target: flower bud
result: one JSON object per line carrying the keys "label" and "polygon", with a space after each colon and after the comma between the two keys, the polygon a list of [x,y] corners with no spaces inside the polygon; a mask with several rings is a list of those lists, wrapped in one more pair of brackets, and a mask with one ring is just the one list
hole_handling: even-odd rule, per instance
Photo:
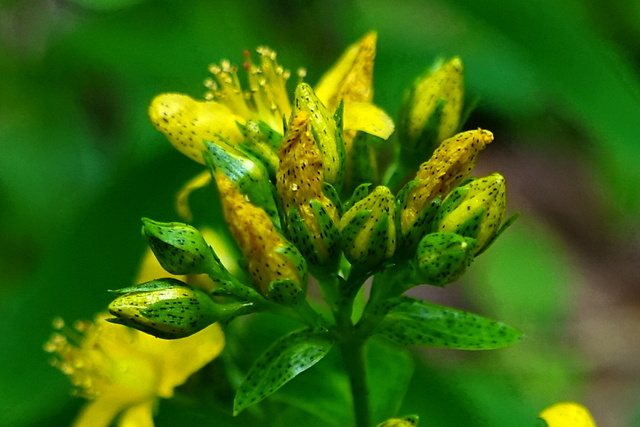
{"label": "flower bud", "polygon": [[478,154],[488,144],[492,142],[493,136],[491,132],[480,129],[462,132],[442,142],[429,160],[421,165],[414,180],[410,182],[401,190],[399,224],[402,236],[401,247],[414,247],[422,236],[430,230],[430,218],[425,218],[425,212],[430,212],[433,207],[433,203],[439,197],[444,197],[469,174],[475,165]]}
{"label": "flower bud", "polygon": [[244,257],[255,287],[263,296],[270,297],[270,287],[273,282],[288,279],[297,288],[291,295],[306,291],[306,262],[296,247],[286,240],[275,227],[272,221],[263,208],[253,204],[247,198],[227,176],[221,173],[216,173],[215,178],[220,194],[224,217],[235,240]]}
{"label": "flower bud", "polygon": [[163,223],[146,218],[142,218],[143,225],[142,234],[148,239],[149,245],[161,266],[168,272],[175,275],[200,274],[207,272],[208,268],[215,263],[213,252],[197,229],[189,225],[177,222]]}
{"label": "flower bud", "polygon": [[279,151],[280,165],[276,177],[276,188],[285,212],[288,236],[305,257],[311,266],[318,267],[319,271],[327,272],[336,268],[339,257],[339,233],[337,225],[339,218],[339,211],[336,205],[324,192],[332,194],[332,187],[324,181],[324,164],[322,154],[314,141],[308,112],[301,111],[292,117],[291,122]]}
{"label": "flower bud", "polygon": [[204,292],[176,279],[166,278],[148,282],[140,285],[125,288],[114,291],[120,295],[109,304],[108,311],[116,318],[107,320],[113,323],[129,326],[159,338],[170,339],[182,338],[193,334],[218,321],[224,321],[245,304],[236,304],[222,305],[216,303]]}
{"label": "flower bud", "polygon": [[[504,228],[502,224],[505,210],[506,199],[505,194],[505,181],[502,175],[495,173],[486,177],[475,179],[457,188],[445,199],[438,212],[435,229],[440,232],[451,232],[476,239],[478,243],[474,253],[477,255],[487,248]],[[506,225],[510,224],[509,220]]]}
{"label": "flower bud", "polygon": [[225,140],[234,143],[242,142],[244,138],[238,127],[236,122],[244,122],[242,118],[233,113],[229,107],[215,101],[197,101],[186,95],[175,93],[167,93],[156,96],[149,105],[149,116],[154,127],[165,134],[174,147],[184,154],[201,164],[205,164],[202,153],[205,149],[204,141],[216,141]]}
{"label": "flower bud", "polygon": [[340,189],[343,181],[346,168],[346,153],[342,133],[342,108],[338,108],[336,114],[339,118],[334,117],[318,98],[311,87],[305,83],[300,83],[295,91],[295,103],[293,117],[300,117],[301,113],[306,113],[310,131],[314,141],[321,154],[323,167],[323,180]]}
{"label": "flower bud", "polygon": [[416,415],[407,416],[402,418],[392,418],[385,421],[378,425],[377,427],[417,427],[418,425],[419,417]]}
{"label": "flower bud", "polygon": [[358,201],[344,214],[340,221],[342,249],[347,260],[353,264],[370,267],[389,258],[394,254],[396,243],[396,231],[394,219],[395,213],[395,198],[387,187],[378,185],[369,195]]}
{"label": "flower bud", "polygon": [[439,61],[424,75],[418,78],[406,96],[399,116],[398,125],[399,138],[401,150],[401,162],[412,169],[430,154],[440,142],[452,136],[458,128],[463,102],[463,69],[461,61],[457,56],[446,62]]}
{"label": "flower bud", "polygon": [[441,287],[458,279],[466,270],[473,260],[476,246],[476,240],[472,238],[466,237],[453,233],[430,233],[423,237],[418,246],[416,254],[416,276],[423,283]]}

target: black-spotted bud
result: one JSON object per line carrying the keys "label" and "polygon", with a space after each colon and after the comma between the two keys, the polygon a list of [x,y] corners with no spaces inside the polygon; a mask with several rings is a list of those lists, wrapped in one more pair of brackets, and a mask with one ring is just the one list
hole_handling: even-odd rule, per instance
{"label": "black-spotted bud", "polygon": [[142,218],[143,225],[142,234],[148,239],[149,245],[162,267],[168,272],[175,275],[200,274],[207,272],[216,264],[215,255],[198,230],[190,225],[177,222],[162,223],[146,218]]}
{"label": "black-spotted bud", "polygon": [[414,168],[428,157],[439,143],[453,135],[459,127],[464,94],[463,79],[463,67],[459,58],[455,57],[446,62],[439,61],[426,73],[418,78],[407,94],[399,116],[398,127],[402,161],[409,167]]}
{"label": "black-spotted bud", "polygon": [[422,238],[418,246],[416,254],[416,262],[415,267],[417,279],[426,284],[437,286],[444,286],[457,280],[466,270],[473,260],[476,247],[476,240],[469,237],[465,237],[455,233],[430,233]]}
{"label": "black-spotted bud", "polygon": [[441,232],[450,232],[476,239],[477,243],[475,254],[477,255],[486,249],[514,218],[510,219],[503,226],[503,220],[505,211],[506,197],[505,193],[506,189],[504,177],[497,172],[482,178],[474,179],[451,192],[441,206],[435,221],[435,230]]}
{"label": "black-spotted bud", "polygon": [[336,189],[341,189],[346,169],[346,151],[343,139],[343,133],[341,117],[342,111],[338,108],[338,120],[323,104],[309,85],[301,82],[295,90],[295,103],[293,113],[293,118],[306,113],[311,135],[321,154],[323,169],[323,181],[332,184]]}
{"label": "black-spotted bud", "polygon": [[381,423],[376,427],[417,427],[418,425],[419,417],[416,415],[412,415],[401,418],[391,418]]}
{"label": "black-spotted bud", "polygon": [[369,195],[358,201],[344,214],[340,221],[341,241],[344,254],[348,261],[361,267],[375,265],[393,256],[396,246],[395,207],[395,199],[390,190],[384,186],[377,186]]}
{"label": "black-spotted bud", "polygon": [[443,198],[471,172],[475,165],[479,152],[493,141],[493,134],[486,130],[479,129],[472,131],[462,132],[442,142],[428,161],[421,164],[414,180],[410,181],[399,193],[398,198],[400,202],[399,207],[398,224],[402,238],[399,246],[406,250],[414,248],[423,235],[431,231],[434,205],[440,204],[438,198]]}
{"label": "black-spotted bud", "polygon": [[174,339],[186,337],[193,334],[218,321],[224,321],[232,317],[238,310],[247,305],[239,303],[223,305],[217,303],[205,292],[178,280],[170,278],[164,278],[142,284],[113,291],[120,295],[108,305],[108,309],[113,318],[108,320],[113,323],[122,324],[163,339]]}

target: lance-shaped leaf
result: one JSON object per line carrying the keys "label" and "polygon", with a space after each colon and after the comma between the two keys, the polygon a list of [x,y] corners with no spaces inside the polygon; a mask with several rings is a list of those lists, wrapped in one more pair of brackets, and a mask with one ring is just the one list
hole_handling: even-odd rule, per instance
{"label": "lance-shaped leaf", "polygon": [[310,368],[324,357],[331,349],[333,341],[327,332],[317,332],[307,329],[294,332],[279,339],[264,353],[257,360],[250,370],[246,378],[240,386],[234,400],[234,416],[246,408],[266,398],[299,374]]}
{"label": "lance-shaped leaf", "polygon": [[522,339],[522,334],[516,329],[499,322],[488,319],[472,313],[443,306],[408,297],[401,297],[384,303],[390,309],[375,332],[384,336],[397,343],[404,345],[420,345],[445,348],[469,350],[495,349],[511,345]]}

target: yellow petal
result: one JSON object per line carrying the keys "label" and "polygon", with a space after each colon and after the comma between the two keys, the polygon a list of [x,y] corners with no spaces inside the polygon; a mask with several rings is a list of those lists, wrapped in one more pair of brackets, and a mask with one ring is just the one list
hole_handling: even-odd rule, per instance
{"label": "yellow petal", "polygon": [[108,427],[117,416],[122,411],[129,406],[129,402],[113,398],[113,396],[105,396],[92,401],[85,405],[74,421],[71,427]]}
{"label": "yellow petal", "polygon": [[381,138],[386,139],[394,132],[394,125],[393,121],[383,110],[371,103],[367,102],[346,102],[344,109],[344,126],[345,130],[360,130]]}
{"label": "yellow petal", "polygon": [[247,262],[249,271],[257,287],[263,295],[267,295],[269,285],[275,280],[287,278],[302,287],[306,267],[296,262],[287,254],[297,250],[277,231],[272,221],[264,209],[252,204],[231,180],[221,173],[217,173],[215,179],[220,193],[224,216],[231,232]]}
{"label": "yellow petal", "polygon": [[572,402],[562,402],[551,406],[540,413],[540,417],[546,421],[549,427],[596,427],[596,424],[588,410],[582,405]]}
{"label": "yellow petal", "polygon": [[218,356],[224,347],[225,342],[223,332],[218,324],[214,324],[188,337],[174,340],[162,340],[140,332],[139,342],[140,351],[148,356],[151,360],[156,360],[159,366],[159,383],[157,393],[159,397],[167,398],[173,396],[173,389],[185,382],[187,378]]}
{"label": "yellow petal", "polygon": [[186,221],[191,221],[193,218],[189,205],[189,196],[195,191],[208,185],[212,179],[210,171],[204,171],[187,182],[179,191],[176,198],[176,209],[179,215]]}
{"label": "yellow petal", "polygon": [[329,110],[334,111],[338,106],[341,100],[350,101],[371,101],[373,97],[372,81],[374,60],[376,51],[376,44],[377,34],[369,31],[361,40],[347,48],[335,65],[321,78],[316,88],[316,93]]}
{"label": "yellow petal", "polygon": [[159,130],[164,133],[172,144],[181,152],[201,164],[205,164],[202,153],[205,149],[204,140],[215,141],[221,137],[233,143],[238,143],[243,140],[243,136],[237,126],[237,122],[244,123],[245,119],[236,115],[226,106],[214,101],[197,101],[186,95],[175,93],[165,93],[154,98],[149,107],[149,114],[152,124]]}
{"label": "yellow petal", "polygon": [[123,411],[118,421],[118,427],[154,427],[153,416],[153,408],[154,402],[151,400],[133,406]]}

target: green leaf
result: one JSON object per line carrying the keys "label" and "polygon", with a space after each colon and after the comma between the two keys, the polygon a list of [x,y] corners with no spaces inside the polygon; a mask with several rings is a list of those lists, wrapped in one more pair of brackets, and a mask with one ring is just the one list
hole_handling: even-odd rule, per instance
{"label": "green leaf", "polygon": [[250,370],[246,378],[240,386],[234,401],[234,411],[236,415],[246,408],[262,400],[276,391],[289,381],[318,362],[328,353],[332,346],[332,340],[326,332],[317,332],[307,329],[294,332],[279,339],[264,353],[258,359]]}
{"label": "green leaf", "polygon": [[389,302],[392,306],[379,326],[376,332],[400,344],[407,345],[422,345],[445,348],[475,350],[501,348],[515,343],[522,338],[522,334],[517,330],[502,323],[491,320],[472,313],[434,304],[408,297],[400,297]]}

